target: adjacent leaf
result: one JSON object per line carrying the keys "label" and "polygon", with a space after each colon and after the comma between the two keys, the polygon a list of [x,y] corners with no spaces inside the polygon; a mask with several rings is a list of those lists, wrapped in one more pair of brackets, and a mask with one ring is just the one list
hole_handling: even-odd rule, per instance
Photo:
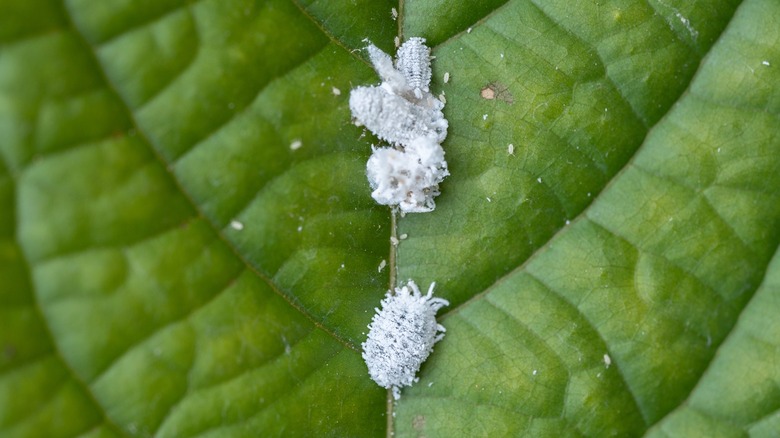
{"label": "adjacent leaf", "polygon": [[[7,0],[0,3],[0,351],[0,436],[377,436],[392,432],[397,436],[605,436],[720,434],[770,436],[777,428],[776,318],[777,268],[769,263],[780,242],[780,72],[780,6],[774,0],[650,1],[441,1],[437,0],[328,2],[227,0],[166,1]],[[363,167],[375,139],[351,124],[346,100],[352,86],[378,82],[361,49],[366,37],[390,53],[397,34],[426,37],[434,47],[434,92],[445,94],[450,131],[445,146],[451,172],[433,213],[396,218],[370,198]],[[370,380],[359,353],[367,323],[389,284],[407,279],[438,282],[437,292],[452,303],[441,319],[449,331],[423,368],[420,383],[405,391],[387,419],[386,392]],[[392,234],[406,235],[397,249],[389,243]]]}

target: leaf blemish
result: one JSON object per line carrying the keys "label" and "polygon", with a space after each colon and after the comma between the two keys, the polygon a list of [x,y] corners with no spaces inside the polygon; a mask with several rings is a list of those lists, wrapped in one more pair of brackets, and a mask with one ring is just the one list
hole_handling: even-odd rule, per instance
{"label": "leaf blemish", "polygon": [[491,86],[487,86],[482,89],[480,93],[481,97],[488,100],[492,100],[495,99],[495,95],[496,95],[495,91]]}
{"label": "leaf blemish", "polygon": [[493,82],[486,85],[480,89],[480,95],[483,99],[490,100],[498,99],[508,104],[514,103],[513,96],[509,91],[508,87],[498,82]]}
{"label": "leaf blemish", "polygon": [[412,425],[415,430],[423,430],[425,427],[426,420],[425,416],[421,415],[418,415],[414,417],[412,421]]}

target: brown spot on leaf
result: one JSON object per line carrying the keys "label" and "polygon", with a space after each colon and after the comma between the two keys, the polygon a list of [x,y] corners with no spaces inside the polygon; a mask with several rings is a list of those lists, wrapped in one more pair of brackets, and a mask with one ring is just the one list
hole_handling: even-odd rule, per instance
{"label": "brown spot on leaf", "polygon": [[414,417],[412,421],[412,425],[415,430],[420,431],[424,429],[425,427],[426,420],[424,416],[422,415],[418,415]]}
{"label": "brown spot on leaf", "polygon": [[495,90],[489,86],[484,88],[483,88],[480,93],[481,97],[488,100],[492,100],[495,99]]}
{"label": "brown spot on leaf", "polygon": [[513,104],[513,97],[511,93],[508,88],[504,85],[498,82],[494,82],[486,85],[480,91],[480,95],[483,99],[490,100],[498,99],[505,102],[509,104]]}

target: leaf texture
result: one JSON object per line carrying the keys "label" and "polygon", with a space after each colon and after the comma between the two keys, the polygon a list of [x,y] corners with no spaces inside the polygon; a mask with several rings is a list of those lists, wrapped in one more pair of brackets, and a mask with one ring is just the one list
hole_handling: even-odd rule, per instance
{"label": "leaf texture", "polygon": [[[14,437],[433,436],[772,436],[780,426],[777,247],[780,242],[780,4],[773,0],[687,2],[651,0],[446,2],[439,0],[320,2],[297,0],[100,1],[7,0],[0,3],[0,435]],[[444,144],[450,171],[434,212],[396,218],[370,198],[364,166],[375,138],[351,124],[347,101],[351,87],[379,82],[362,49],[367,38],[391,54],[395,37],[425,36],[434,52],[432,92],[445,95],[449,134]],[[422,368],[419,381],[388,409],[386,391],[370,381],[359,351],[374,309],[390,285],[410,278],[424,286],[436,280],[438,294],[453,304],[439,313],[448,333]],[[396,249],[390,236],[404,236]]]}

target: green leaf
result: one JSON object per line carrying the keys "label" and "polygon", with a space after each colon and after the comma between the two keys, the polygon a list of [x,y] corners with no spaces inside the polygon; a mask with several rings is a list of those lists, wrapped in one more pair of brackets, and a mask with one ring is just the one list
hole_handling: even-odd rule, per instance
{"label": "green leaf", "polygon": [[[780,4],[774,0],[646,1],[385,1],[115,0],[3,0],[0,9],[0,435],[13,437],[372,436],[744,436],[773,436],[780,427],[780,324],[775,316],[780,310],[780,129]],[[364,168],[374,138],[351,123],[347,100],[351,87],[379,82],[362,49],[366,38],[392,54],[394,37],[426,36],[435,54],[433,92],[446,96],[448,176],[434,212],[396,217],[371,199]],[[439,314],[448,331],[420,372],[420,380],[395,403],[369,377],[360,353],[366,327],[387,288],[410,278],[424,287],[436,280],[438,294],[452,303]]]}

